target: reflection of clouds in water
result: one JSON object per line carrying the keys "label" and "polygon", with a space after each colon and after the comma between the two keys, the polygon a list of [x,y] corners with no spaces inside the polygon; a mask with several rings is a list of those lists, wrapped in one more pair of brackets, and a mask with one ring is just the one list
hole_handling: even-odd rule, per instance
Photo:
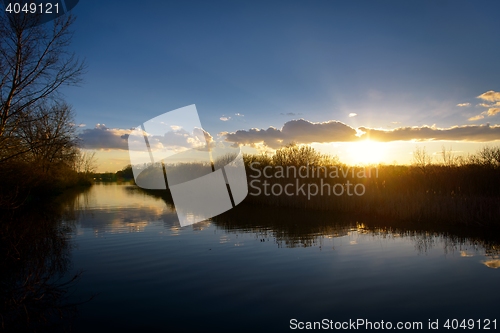
{"label": "reflection of clouds in water", "polygon": [[136,186],[111,184],[94,184],[89,191],[81,193],[75,201],[77,208],[84,211],[88,210],[118,208],[148,208],[155,207],[159,209],[163,209],[166,208],[166,204],[159,198],[152,197],[141,192]]}
{"label": "reflection of clouds in water", "polygon": [[463,257],[472,257],[475,255],[471,254],[470,254],[465,251],[460,251],[460,256]]}
{"label": "reflection of clouds in water", "polygon": [[[103,233],[119,233],[142,232],[149,226],[154,225],[161,225],[174,236],[180,234],[182,230],[179,223],[177,215],[172,207],[161,198],[150,195],[133,186],[112,184],[96,184],[89,191],[81,194],[74,203],[75,209],[79,211],[79,217],[78,219],[80,228],[76,231],[80,235],[84,233],[84,229],[91,229],[96,236]],[[194,231],[200,231],[206,229],[212,224],[209,220],[191,225]],[[197,218],[192,213],[192,218]]]}
{"label": "reflection of clouds in water", "polygon": [[113,209],[95,209],[89,210],[80,216],[79,223],[81,229],[91,229],[96,233],[118,233],[141,232],[150,225],[154,223],[162,223],[167,229],[179,227],[178,220],[176,214],[166,207],[156,207],[151,207]]}
{"label": "reflection of clouds in water", "polygon": [[192,225],[193,232],[194,231],[201,231],[210,227],[212,223],[211,222],[210,220],[204,220],[206,221],[199,222]]}
{"label": "reflection of clouds in water", "polygon": [[494,259],[492,260],[488,260],[482,261],[483,264],[490,268],[495,268],[493,269],[500,268],[500,260],[498,259]]}

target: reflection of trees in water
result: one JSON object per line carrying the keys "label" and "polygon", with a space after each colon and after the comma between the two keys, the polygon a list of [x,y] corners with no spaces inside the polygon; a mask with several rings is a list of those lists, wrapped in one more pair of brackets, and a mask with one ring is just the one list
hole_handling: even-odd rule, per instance
{"label": "reflection of trees in water", "polygon": [[[71,222],[76,217],[75,211],[70,208],[72,202],[75,198],[75,193],[68,193],[60,198],[57,202],[46,203],[42,202],[15,212],[2,212],[0,218],[0,265],[2,269],[0,273],[0,322],[2,330],[9,331],[36,331],[53,330],[59,327],[58,320],[75,312],[77,306],[68,302],[67,295],[68,291],[78,279],[79,274],[69,279],[63,277],[70,265],[71,244],[68,234],[74,227]],[[63,218],[70,222],[62,223]]]}
{"label": "reflection of trees in water", "polygon": [[445,253],[465,251],[476,251],[482,248],[487,256],[494,258],[500,254],[500,233],[482,228],[452,228],[448,226],[438,226],[430,224],[412,224],[401,222],[382,220],[374,220],[366,217],[358,218],[345,214],[341,215],[328,212],[270,208],[243,204],[223,214],[212,219],[218,228],[231,232],[235,231],[252,232],[274,237],[279,245],[288,247],[321,246],[321,240],[325,238],[332,238],[356,234],[364,234],[379,238],[386,239],[402,238],[413,242],[417,252],[424,253],[437,246],[442,246]]}
{"label": "reflection of trees in water", "polygon": [[[253,205],[244,202],[236,207],[222,214],[211,219],[217,228],[230,232],[240,232],[253,233],[262,239],[273,238],[280,247],[300,247],[321,246],[323,239],[340,237],[349,235],[353,233],[368,234],[381,238],[402,238],[414,242],[416,250],[420,253],[424,253],[441,244],[445,253],[465,251],[477,251],[484,248],[485,255],[497,260],[500,253],[500,233],[498,229],[449,225],[449,224],[440,225],[432,222],[410,222],[381,219],[375,219],[365,216],[355,216],[351,214],[339,214],[329,211],[306,210]],[[162,198],[169,208],[175,209],[172,198],[169,191],[141,190],[137,190],[152,196]]]}
{"label": "reflection of trees in water", "polygon": [[323,238],[331,238],[345,236],[355,227],[355,225],[330,213],[312,212],[309,211],[272,208],[256,207],[249,205],[240,205],[233,209],[213,218],[213,221],[218,228],[230,232],[244,232],[257,234],[259,238],[266,239],[273,238],[279,247],[308,247],[320,245]]}

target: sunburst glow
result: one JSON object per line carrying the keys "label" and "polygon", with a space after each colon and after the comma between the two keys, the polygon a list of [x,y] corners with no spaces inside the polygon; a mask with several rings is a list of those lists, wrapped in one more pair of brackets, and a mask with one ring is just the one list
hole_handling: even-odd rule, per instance
{"label": "sunburst glow", "polygon": [[386,144],[379,142],[368,140],[352,143],[348,149],[351,161],[356,164],[369,164],[378,163],[382,162],[385,158],[387,149]]}

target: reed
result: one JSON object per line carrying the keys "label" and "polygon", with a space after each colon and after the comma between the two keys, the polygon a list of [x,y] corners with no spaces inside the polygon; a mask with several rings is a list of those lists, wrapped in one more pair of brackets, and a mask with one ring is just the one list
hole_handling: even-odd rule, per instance
{"label": "reed", "polygon": [[[254,205],[266,205],[318,210],[324,210],[380,217],[390,219],[418,221],[440,221],[453,224],[478,225],[485,226],[499,225],[500,203],[500,148],[487,148],[465,159],[432,164],[432,163],[405,165],[379,165],[367,167],[348,166],[339,162],[336,158],[319,154],[309,147],[306,149],[291,145],[278,150],[274,156],[256,155],[245,155],[245,162],[249,184],[253,184],[249,189],[249,194],[246,201]],[[347,184],[360,184],[364,190],[363,195],[331,195],[321,194],[311,195],[306,191],[288,195],[280,190],[289,184],[304,184],[304,189],[327,186],[346,189]],[[307,169],[311,174],[323,167],[338,171],[338,177],[311,177],[301,178],[291,174],[280,174],[273,171],[301,166],[304,175]],[[264,193],[264,181],[268,190]],[[364,173],[366,177],[358,177]],[[372,172],[369,176],[367,169]],[[276,190],[272,192],[273,185]]]}

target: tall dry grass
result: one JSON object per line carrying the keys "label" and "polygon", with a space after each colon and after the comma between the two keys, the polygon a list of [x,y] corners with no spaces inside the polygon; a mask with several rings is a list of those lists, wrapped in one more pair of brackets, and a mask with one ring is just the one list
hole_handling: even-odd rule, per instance
{"label": "tall dry grass", "polygon": [[[261,192],[251,186],[246,201],[255,205],[267,205],[353,213],[400,220],[425,221],[440,221],[454,224],[477,225],[499,225],[500,215],[500,148],[486,148],[464,159],[444,159],[444,163],[432,163],[427,158],[410,165],[378,165],[367,168],[348,166],[341,163],[335,158],[320,154],[309,147],[299,147],[291,145],[278,150],[274,156],[258,155],[245,155],[245,162],[249,184],[255,179],[254,186],[260,186]],[[312,171],[321,166],[340,170],[338,178],[318,177],[303,178],[299,179],[300,184],[306,184],[305,188],[311,184],[321,185],[321,181],[332,186],[339,183],[346,188],[348,184],[362,184],[365,190],[364,194],[350,196],[345,193],[339,196],[327,194],[310,196],[301,192],[290,196],[284,193],[279,194],[279,188],[289,184],[296,184],[297,178],[292,175],[283,178],[279,177],[266,178],[263,174],[266,167],[268,176],[280,168],[284,168],[302,166]],[[269,183],[267,196],[264,193],[263,181]],[[268,191],[274,184],[278,184],[275,193]],[[356,175],[364,170],[366,177],[361,178]]]}

